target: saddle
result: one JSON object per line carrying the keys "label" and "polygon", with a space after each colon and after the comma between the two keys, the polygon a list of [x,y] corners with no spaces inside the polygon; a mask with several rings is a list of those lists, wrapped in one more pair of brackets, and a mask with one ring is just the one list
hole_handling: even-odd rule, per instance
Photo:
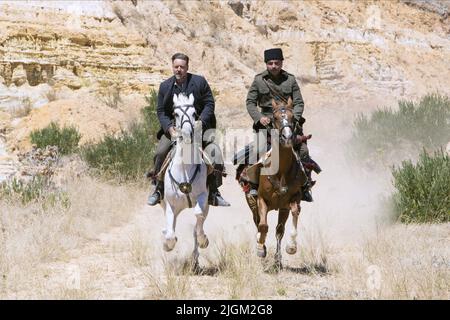
{"label": "saddle", "polygon": [[[169,164],[173,158],[175,154],[175,148],[171,148],[164,161],[159,172],[155,174],[154,179],[160,181],[164,181],[164,179],[165,173]],[[209,175],[215,171],[214,166],[212,162],[204,151],[203,149],[200,149],[202,156],[203,161],[204,161],[207,166],[207,175]]]}
{"label": "saddle", "polygon": [[[254,183],[257,179],[256,175],[259,168],[270,164],[270,159],[271,149],[270,149],[260,157],[257,163],[253,164],[249,164],[249,158],[254,149],[254,144],[248,144],[241,150],[234,155],[233,163],[238,166],[236,170],[236,174],[235,178],[241,186],[244,192],[248,193],[250,189],[250,183]],[[322,171],[319,165],[309,157],[309,159],[299,159],[297,152],[294,152],[295,157],[300,164],[302,169],[305,173],[310,181],[311,187],[317,182],[311,179],[311,170],[318,174]],[[312,135],[307,135],[297,134],[294,140],[294,150],[298,150],[300,148],[301,144],[307,142],[307,140],[311,139]]]}

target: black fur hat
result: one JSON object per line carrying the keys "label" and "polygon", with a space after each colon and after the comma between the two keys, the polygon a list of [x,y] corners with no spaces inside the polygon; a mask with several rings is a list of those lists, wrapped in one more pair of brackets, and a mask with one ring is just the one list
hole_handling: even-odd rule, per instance
{"label": "black fur hat", "polygon": [[281,48],[273,48],[264,51],[264,60],[266,63],[271,60],[284,60],[283,55]]}

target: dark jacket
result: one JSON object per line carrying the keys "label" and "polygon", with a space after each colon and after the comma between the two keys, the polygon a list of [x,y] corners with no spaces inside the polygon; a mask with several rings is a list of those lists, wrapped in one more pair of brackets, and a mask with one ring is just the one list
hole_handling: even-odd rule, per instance
{"label": "dark jacket", "polygon": [[275,89],[286,98],[291,97],[293,101],[293,107],[294,117],[297,122],[301,120],[304,108],[304,102],[298,85],[295,76],[283,70],[281,72],[280,83],[275,83],[270,79],[269,72],[266,70],[256,75],[247,95],[246,104],[247,110],[256,125],[262,117],[265,116],[272,118],[272,96],[269,87],[262,79],[266,79],[274,89]]}
{"label": "dark jacket", "polygon": [[[192,92],[194,96],[194,105],[198,115],[203,124],[203,130],[212,128],[216,128],[216,119],[214,114],[215,104],[211,89],[205,78],[201,76],[189,73],[188,72],[186,81],[187,81],[186,93],[188,97]],[[157,136],[159,140],[164,133],[169,139],[168,129],[172,126],[174,126],[173,105],[173,92],[175,81],[175,76],[173,76],[161,83],[158,94],[158,98],[157,113],[161,128]]]}

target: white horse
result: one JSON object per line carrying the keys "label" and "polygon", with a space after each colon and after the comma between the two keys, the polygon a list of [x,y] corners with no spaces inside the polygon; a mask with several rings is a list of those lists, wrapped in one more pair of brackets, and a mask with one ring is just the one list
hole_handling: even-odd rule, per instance
{"label": "white horse", "polygon": [[[176,222],[178,215],[183,209],[194,207],[195,214],[197,219],[193,234],[194,234],[194,250],[193,255],[196,262],[198,257],[198,247],[205,248],[209,245],[209,241],[203,229],[203,225],[209,210],[207,181],[207,167],[201,156],[201,138],[200,145],[193,143],[194,132],[198,133],[201,132],[201,121],[195,121],[196,111],[194,105],[194,98],[192,94],[188,97],[183,94],[173,96],[175,123],[176,121],[175,129],[177,133],[175,152],[174,156],[168,166],[164,178],[164,200],[160,203],[165,212],[166,222],[166,227],[163,231],[164,239],[163,247],[165,251],[171,251],[174,247],[177,241],[175,234]],[[197,161],[192,161],[192,157]]]}

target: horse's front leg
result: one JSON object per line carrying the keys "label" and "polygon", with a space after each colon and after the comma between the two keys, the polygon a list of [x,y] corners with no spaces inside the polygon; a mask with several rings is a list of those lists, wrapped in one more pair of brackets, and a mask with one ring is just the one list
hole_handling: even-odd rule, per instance
{"label": "horse's front leg", "polygon": [[291,230],[289,239],[287,244],[286,245],[286,251],[287,253],[292,255],[296,253],[297,251],[297,240],[296,242],[297,234],[297,230],[298,220],[301,208],[299,202],[295,201],[290,204],[292,216],[292,224],[293,226]]}
{"label": "horse's front leg", "polygon": [[276,232],[277,246],[275,257],[275,263],[277,268],[280,269],[282,268],[282,264],[281,262],[282,258],[281,251],[281,242],[284,235],[285,229],[285,224],[289,216],[289,208],[280,208],[279,210],[278,219],[278,223],[276,228]]}
{"label": "horse's front leg", "polygon": [[163,232],[165,240],[163,245],[163,249],[166,251],[172,251],[177,241],[177,237],[175,235],[176,220],[178,212],[174,211],[171,204],[170,203],[166,203],[165,218],[166,216],[166,228]]}
{"label": "horse's front leg", "polygon": [[267,248],[266,250],[265,242],[268,230],[267,216],[268,212],[268,207],[265,201],[262,196],[258,196],[258,211],[260,219],[259,220],[257,239],[257,255],[262,258],[265,258],[267,253]]}
{"label": "horse's front leg", "polygon": [[200,194],[197,199],[197,203],[194,209],[197,218],[196,225],[194,229],[194,239],[196,246],[198,242],[198,245],[201,249],[208,247],[209,243],[208,237],[206,235],[203,228],[204,223],[207,217],[209,210],[208,197],[208,193],[207,191]]}

